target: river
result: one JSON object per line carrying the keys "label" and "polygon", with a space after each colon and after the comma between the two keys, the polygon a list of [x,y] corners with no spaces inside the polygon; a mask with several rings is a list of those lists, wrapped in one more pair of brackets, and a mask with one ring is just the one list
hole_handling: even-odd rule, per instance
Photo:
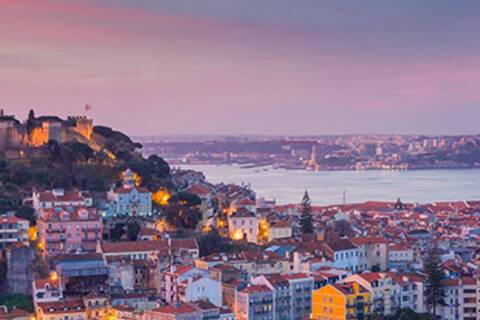
{"label": "river", "polygon": [[480,169],[392,171],[322,171],[318,172],[298,170],[272,169],[242,169],[237,166],[197,165],[182,165],[182,167],[204,172],[208,181],[215,183],[223,182],[228,183],[247,183],[256,191],[257,196],[276,200],[278,204],[298,203],[301,199],[305,190],[308,190],[313,203],[321,205],[339,204],[343,202],[344,189],[347,203],[355,203],[369,200],[388,201],[394,201],[399,197],[403,202],[422,203],[450,200],[480,200]]}

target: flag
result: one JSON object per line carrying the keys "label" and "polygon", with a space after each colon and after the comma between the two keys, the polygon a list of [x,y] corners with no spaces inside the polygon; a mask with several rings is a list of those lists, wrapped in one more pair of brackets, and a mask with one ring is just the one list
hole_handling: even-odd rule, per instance
{"label": "flag", "polygon": [[88,104],[86,104],[85,107],[85,111],[87,112],[91,110],[92,108],[92,106]]}

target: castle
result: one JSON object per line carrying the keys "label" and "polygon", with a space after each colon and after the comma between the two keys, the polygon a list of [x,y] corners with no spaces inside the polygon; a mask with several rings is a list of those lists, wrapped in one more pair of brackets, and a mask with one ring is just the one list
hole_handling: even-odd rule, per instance
{"label": "castle", "polygon": [[5,115],[4,111],[0,109],[0,154],[9,158],[13,158],[20,157],[26,149],[37,148],[46,144],[50,141],[55,141],[58,143],[63,143],[71,141],[76,141],[86,143],[91,142],[93,137],[93,121],[85,116],[79,116],[69,117],[65,120],[54,116],[43,116],[36,118],[32,111],[27,120],[22,123],[13,116],[9,115]]}

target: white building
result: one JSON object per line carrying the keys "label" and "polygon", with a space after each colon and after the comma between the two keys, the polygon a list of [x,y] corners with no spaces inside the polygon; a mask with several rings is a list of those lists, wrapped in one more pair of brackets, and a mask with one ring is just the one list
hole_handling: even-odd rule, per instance
{"label": "white building", "polygon": [[258,219],[254,213],[242,208],[241,208],[228,217],[228,221],[229,235],[231,239],[238,240],[246,240],[250,242],[256,243],[258,239]]}
{"label": "white building", "polygon": [[28,245],[29,239],[29,220],[21,219],[12,214],[8,214],[0,216],[0,250],[2,250],[7,246],[14,243],[22,243]]}
{"label": "white building", "polygon": [[207,300],[219,307],[222,305],[222,287],[221,282],[211,279],[209,271],[197,268],[192,265],[186,266],[176,267],[176,269],[169,272],[164,272],[162,276],[162,297],[167,303],[182,302],[192,302],[200,300]]}
{"label": "white building", "polygon": [[341,239],[334,242],[325,243],[325,247],[327,255],[331,262],[331,266],[336,268],[347,269],[355,273],[362,269],[360,265],[359,249],[348,239]]}
{"label": "white building", "polygon": [[135,184],[135,174],[128,169],[123,173],[124,181],[123,186],[119,188],[113,188],[108,192],[107,197],[110,203],[109,212],[107,213],[111,216],[120,216],[124,217],[133,216],[144,216],[151,215],[152,211],[152,194],[148,189],[141,187],[137,187]]}
{"label": "white building", "polygon": [[408,267],[414,263],[414,250],[404,243],[394,244],[388,247],[388,268],[391,269],[403,270]]}
{"label": "white building", "polygon": [[291,238],[292,236],[292,223],[285,219],[270,224],[269,226],[268,235],[268,242],[278,239]]}
{"label": "white building", "polygon": [[39,192],[35,190],[32,194],[32,205],[35,210],[38,211],[42,209],[49,209],[55,207],[91,207],[93,204],[93,200],[91,196],[84,192],[74,190],[72,191],[66,191],[63,189],[59,188],[54,190]]}

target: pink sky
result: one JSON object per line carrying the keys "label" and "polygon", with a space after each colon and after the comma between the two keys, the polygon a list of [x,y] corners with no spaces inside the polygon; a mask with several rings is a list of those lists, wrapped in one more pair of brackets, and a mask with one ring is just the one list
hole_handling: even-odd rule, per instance
{"label": "pink sky", "polygon": [[[16,1],[0,0],[0,106],[23,119],[31,107],[41,114],[57,113],[64,116],[83,112],[85,103],[93,105],[92,115],[98,123],[110,125],[132,134],[325,134],[363,132],[444,133],[477,132],[477,120],[480,116],[480,46],[474,35],[480,26],[480,17],[461,1],[452,9],[442,1],[417,7],[407,4],[393,8],[379,5],[378,1],[364,1],[368,5],[359,7],[319,1],[300,0],[294,3],[282,0],[234,1],[228,6],[218,0],[208,0],[201,6],[190,0],[157,2],[153,1]],[[256,11],[250,8],[256,2]]]}

